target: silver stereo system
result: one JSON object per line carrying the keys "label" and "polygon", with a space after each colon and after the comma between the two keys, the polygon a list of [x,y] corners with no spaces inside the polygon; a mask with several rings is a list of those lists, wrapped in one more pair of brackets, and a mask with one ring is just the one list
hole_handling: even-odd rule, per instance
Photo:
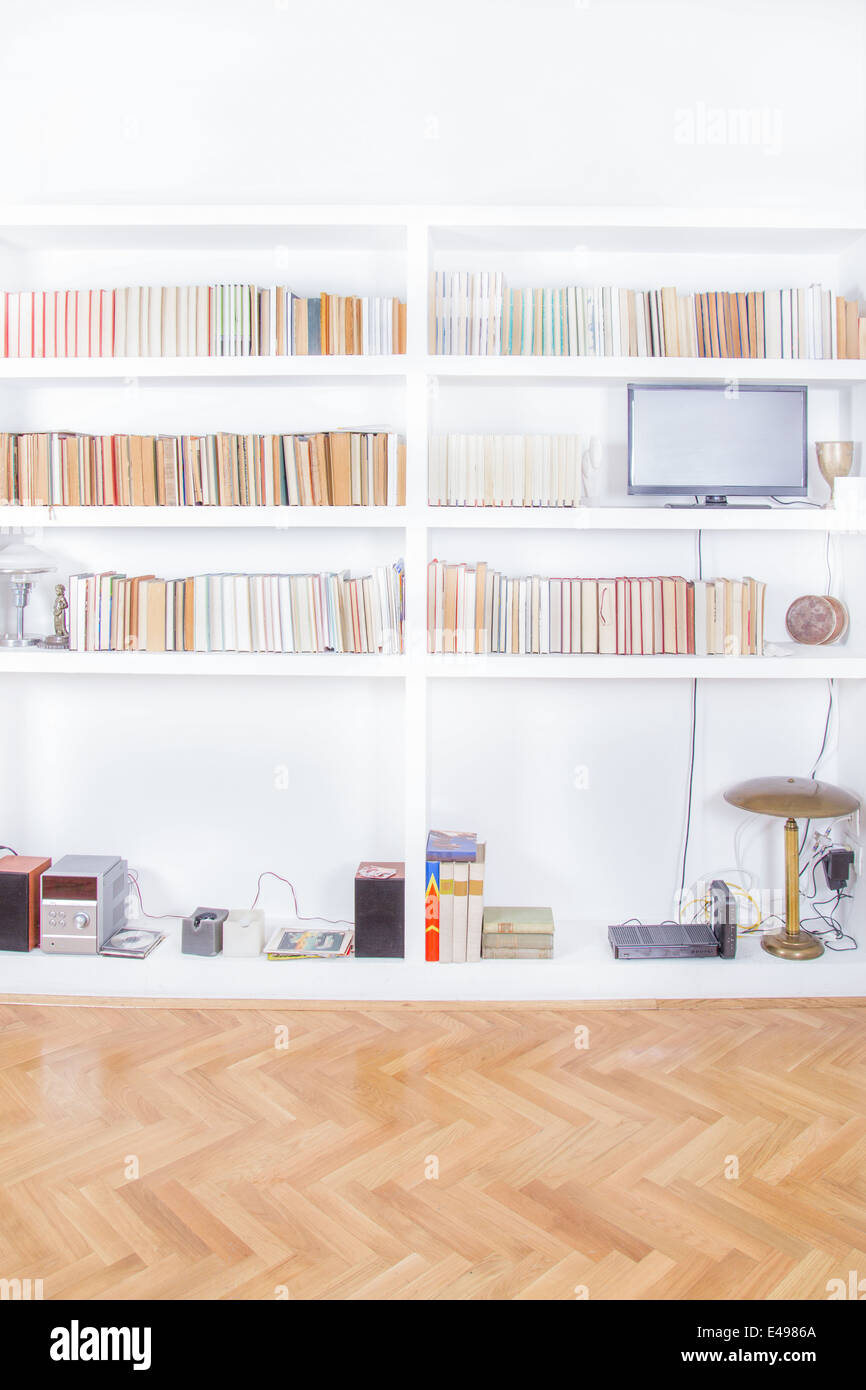
{"label": "silver stereo system", "polygon": [[125,926],[128,875],[126,860],[115,856],[67,855],[55,863],[41,878],[40,946],[42,950],[51,953],[97,954],[116,931]]}

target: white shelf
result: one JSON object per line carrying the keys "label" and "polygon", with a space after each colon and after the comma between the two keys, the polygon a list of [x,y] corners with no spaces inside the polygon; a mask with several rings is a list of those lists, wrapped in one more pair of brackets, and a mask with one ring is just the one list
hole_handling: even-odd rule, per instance
{"label": "white shelf", "polygon": [[821,507],[782,506],[763,508],[667,508],[659,506],[584,506],[573,508],[467,507],[156,507],[45,507],[0,505],[0,529],[248,529],[400,529],[418,525],[431,530],[466,530],[683,531],[865,533],[866,516],[854,516]]}
{"label": "white shelf", "polygon": [[[431,679],[638,680],[679,679],[740,680],[866,679],[866,657],[753,657],[741,658],[669,656],[581,655],[499,655],[483,656],[426,656],[422,672]],[[249,676],[369,678],[403,678],[410,670],[407,656],[336,654],[61,652],[36,649],[0,651],[0,675],[81,676],[211,676],[216,675]]]}
{"label": "white shelf", "polygon": [[555,380],[596,383],[645,383],[691,381],[723,384],[729,382],[820,385],[831,386],[866,382],[866,360],[772,359],[661,357],[450,356],[428,355],[422,365],[427,374],[445,379],[528,381]]}
{"label": "white shelf", "polygon": [[615,384],[692,381],[717,383],[744,382],[835,386],[866,383],[866,361],[850,360],[701,358],[448,356],[403,354],[382,356],[350,356],[154,357],[0,358],[0,381],[69,381],[78,380],[133,383],[142,380],[222,380],[227,381],[380,379],[397,380],[414,371],[447,380],[562,381]]}
{"label": "white shelf", "polygon": [[0,528],[91,529],[130,528],[163,529],[212,529],[237,528],[286,530],[316,528],[351,529],[403,529],[407,523],[407,509],[400,507],[278,507],[274,506],[228,507],[36,507],[0,506]]}
{"label": "white shelf", "polygon": [[0,675],[20,674],[45,676],[94,675],[129,676],[239,676],[397,678],[405,674],[405,657],[374,654],[328,653],[306,654],[228,653],[61,652],[34,649],[0,650]]}
{"label": "white shelf", "polygon": [[0,381],[102,380],[132,382],[143,379],[190,380],[247,380],[286,379],[401,378],[406,370],[406,358],[403,354],[375,356],[336,355],[320,356],[182,357],[134,357],[0,358]]}
{"label": "white shelf", "polygon": [[429,677],[437,679],[530,679],[541,680],[678,679],[743,680],[866,679],[866,658],[855,657],[799,656],[730,657],[587,655],[525,655],[497,654],[468,656],[427,656],[425,669]]}
{"label": "white shelf", "polygon": [[425,524],[432,530],[499,530],[503,529],[599,531],[690,531],[771,532],[862,533],[866,528],[866,517],[850,517],[831,509],[789,506],[748,509],[726,508],[668,508],[661,506],[599,506],[586,505],[574,508],[462,507],[431,506],[427,509]]}
{"label": "white shelf", "polygon": [[0,228],[31,234],[80,230],[108,237],[116,231],[158,230],[195,233],[200,245],[203,234],[217,229],[241,234],[266,229],[334,228],[351,233],[374,228],[399,230],[419,225],[436,230],[440,245],[452,231],[496,232],[508,229],[545,236],[573,231],[633,233],[638,246],[646,245],[647,233],[713,234],[720,248],[749,246],[769,251],[804,246],[815,252],[844,250],[866,231],[866,208],[699,208],[675,206],[572,205],[322,204],[197,204],[61,204],[0,205]]}
{"label": "white shelf", "polygon": [[166,938],[145,961],[126,961],[110,957],[47,955],[40,951],[0,954],[0,989],[4,995],[186,999],[496,1001],[594,1001],[720,998],[860,997],[866,994],[866,953],[826,953],[816,961],[798,964],[776,960],[762,950],[758,936],[740,937],[736,959],[617,961],[612,957],[605,923],[557,922],[555,959],[548,961],[491,961],[446,965],[398,960],[360,960],[271,962],[264,958],[196,957],[180,953],[180,922],[144,920],[142,926],[166,932]]}

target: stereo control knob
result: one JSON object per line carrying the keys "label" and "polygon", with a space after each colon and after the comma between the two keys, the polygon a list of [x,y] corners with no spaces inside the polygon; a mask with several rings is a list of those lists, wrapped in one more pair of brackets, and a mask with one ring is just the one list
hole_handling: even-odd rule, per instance
{"label": "stereo control knob", "polygon": [[73,918],[73,923],[76,928],[83,931],[90,923],[90,915],[84,912],[77,912]]}

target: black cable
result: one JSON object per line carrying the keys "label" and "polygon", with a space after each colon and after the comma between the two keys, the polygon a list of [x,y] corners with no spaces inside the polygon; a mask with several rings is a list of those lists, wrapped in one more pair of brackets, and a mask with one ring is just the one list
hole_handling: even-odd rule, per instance
{"label": "black cable", "polygon": [[0,845],[0,850],[5,850],[11,855],[17,857],[17,852],[9,846],[5,845]]}
{"label": "black cable", "polygon": [[[814,905],[816,913],[801,920],[801,925],[806,922],[820,920],[826,924],[823,928],[813,929],[811,934],[819,938],[832,934],[836,942],[849,941],[850,945],[834,945],[828,940],[823,942],[825,949],[838,952],[855,950],[859,948],[856,939],[849,933],[845,932],[836,919],[836,915],[843,897],[848,898],[853,896],[841,889],[836,889],[835,898],[828,898]],[[832,902],[832,908],[829,914],[821,913],[820,908]]]}
{"label": "black cable", "polygon": [[[815,775],[826,750],[832,712],[834,703],[835,687],[835,678],[828,678],[828,702],[823,735],[820,749],[809,775],[811,780],[815,780]],[[807,841],[811,820],[805,821],[803,833],[798,853],[801,858]],[[802,877],[802,868],[800,873]]]}
{"label": "black cable", "polygon": [[[617,924],[621,926],[630,925],[642,926],[646,925],[643,920],[636,917],[632,917]],[[681,922],[674,921],[673,919],[665,919],[660,922],[654,922],[648,925],[657,926],[681,926]]]}
{"label": "black cable", "polygon": [[804,499],[784,499],[771,495],[771,500],[781,506],[808,507],[813,507],[822,508],[823,504],[817,502]]}
{"label": "black cable", "polygon": [[828,703],[822,740],[819,752],[810,773],[810,779],[815,781],[815,775],[826,750],[835,691],[835,678],[828,678]]}

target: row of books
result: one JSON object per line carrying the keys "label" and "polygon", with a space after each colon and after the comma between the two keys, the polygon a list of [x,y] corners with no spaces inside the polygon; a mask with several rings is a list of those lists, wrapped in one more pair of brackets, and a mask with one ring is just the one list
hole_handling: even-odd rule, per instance
{"label": "row of books", "polygon": [[76,651],[165,651],[296,653],[337,652],[397,654],[403,650],[403,565],[378,566],[371,575],[351,579],[348,574],[213,574],[168,580],[150,575],[131,577],[117,573],[71,575],[69,595],[69,648]]}
{"label": "row of books", "polygon": [[764,291],[680,293],[673,287],[637,291],[613,286],[508,289],[500,271],[434,272],[430,320],[430,351],[434,354],[750,358],[866,358],[866,305],[833,294],[820,285]]}
{"label": "row of books", "polygon": [[615,654],[763,655],[765,584],[752,578],[687,581],[684,577],[544,578],[537,576],[508,578],[479,561],[474,567],[433,561],[429,564],[427,602],[428,652],[438,654],[510,653],[517,654]]}
{"label": "row of books", "polygon": [[486,907],[483,913],[482,936],[482,959],[551,959],[554,954],[554,918],[550,907]]}
{"label": "row of books", "polygon": [[97,435],[56,432],[0,434],[0,504],[100,506],[406,505],[406,449],[404,440],[392,432],[331,431],[311,434]]}
{"label": "row of books", "polygon": [[481,960],[485,847],[474,832],[445,832],[436,830],[429,832],[426,851],[425,930],[425,960],[446,963],[474,962]]}
{"label": "row of books", "polygon": [[581,438],[574,434],[446,434],[431,436],[428,466],[428,495],[430,504],[446,506],[571,507],[579,504],[581,493]]}
{"label": "row of books", "polygon": [[296,295],[286,286],[259,287],[251,284],[215,284],[199,286],[152,286],[99,289],[30,290],[0,292],[0,350],[5,357],[38,358],[71,357],[224,357],[294,355],[376,355],[406,352],[406,304],[390,296]]}

